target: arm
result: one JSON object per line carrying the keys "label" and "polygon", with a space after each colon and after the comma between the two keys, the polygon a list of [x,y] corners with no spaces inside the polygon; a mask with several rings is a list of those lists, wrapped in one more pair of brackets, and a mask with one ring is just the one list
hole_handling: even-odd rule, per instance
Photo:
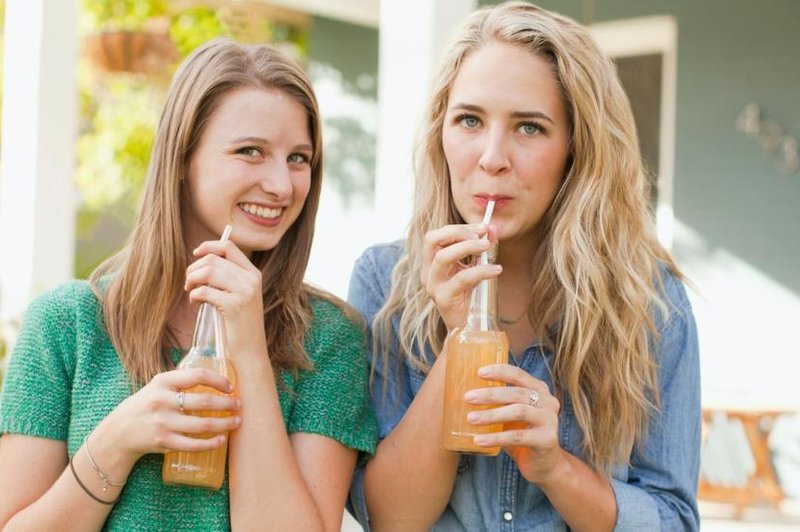
{"label": "arm", "polygon": [[364,487],[371,524],[376,530],[420,530],[430,528],[443,512],[449,500],[454,485],[459,458],[457,454],[443,450],[441,446],[441,435],[444,383],[445,356],[440,356],[397,427],[379,444],[375,457],[367,463],[364,473]]}
{"label": "arm", "polygon": [[339,530],[349,479],[355,464],[355,452],[328,438],[310,434],[295,434],[289,439],[280,409],[275,378],[264,347],[263,362],[252,360],[246,363],[241,356],[235,360],[239,376],[239,392],[242,398],[242,427],[231,436],[229,466],[232,530],[290,530]]}
{"label": "arm", "polygon": [[[242,425],[231,437],[229,452],[229,474],[231,525],[234,530],[268,529],[339,530],[347,489],[357,453],[331,438],[316,434],[290,433],[299,431],[287,430],[280,405],[277,380],[269,359],[263,325],[263,306],[261,292],[261,274],[232,242],[205,242],[195,253],[203,257],[190,266],[187,276],[187,287],[193,300],[207,301],[217,307],[225,318],[229,353],[238,374],[238,393],[241,398]],[[298,401],[307,393],[298,385],[296,396]],[[315,406],[320,409],[323,401],[317,401]]]}
{"label": "arm", "polygon": [[698,344],[696,324],[683,285],[669,274],[664,273],[665,296],[671,313],[666,322],[657,316],[660,334],[654,353],[659,366],[660,409],[651,421],[647,437],[634,451],[627,481],[612,479],[612,484],[618,507],[617,530],[652,529],[695,531],[700,524],[696,500],[699,470],[701,431],[700,377]]}
{"label": "arm", "polygon": [[[454,486],[459,456],[441,449],[441,434],[444,387],[445,353],[439,355],[416,396],[407,388],[400,388],[408,383],[408,367],[399,361],[397,352],[391,353],[387,364],[372,352],[371,330],[367,342],[374,369],[373,382],[373,403],[378,416],[381,440],[375,457],[367,463],[365,468],[357,472],[352,491],[352,498],[357,516],[365,528],[390,529],[428,529],[435,523],[448,504]],[[390,272],[394,265],[368,252],[358,261],[351,280],[349,300],[366,320],[371,329],[373,318],[388,297]],[[429,270],[441,274],[434,284],[439,288],[453,288],[453,279],[441,272],[463,257],[474,253],[482,241],[472,240],[468,226],[451,226],[443,229],[431,239],[428,263],[432,263],[440,247],[448,250],[449,255],[439,257],[443,263]],[[468,291],[481,273],[471,268],[456,279],[461,292]],[[450,245],[454,242],[461,243],[461,247]],[[460,322],[457,316],[451,321]],[[463,302],[456,301],[454,307]]]}
{"label": "arm", "polygon": [[[78,355],[75,347],[76,321],[73,303],[75,293],[60,293],[44,295],[32,304],[12,357],[3,392],[0,450],[0,526],[12,530],[95,530],[101,528],[114,505],[100,503],[97,499],[112,503],[120,495],[121,485],[109,486],[104,492],[102,479],[89,462],[86,443],[77,449],[69,468],[66,444],[70,421],[70,396],[74,371],[70,369]],[[204,450],[217,447],[224,442],[219,437],[206,440],[187,437],[192,433],[227,431],[235,427],[235,417],[201,418],[180,414],[175,401],[177,390],[200,384],[227,390],[228,381],[220,375],[202,370],[182,371],[163,373],[114,408],[87,438],[96,464],[115,484],[123,484],[138,458],[147,453],[163,452],[167,449]],[[186,408],[195,408],[204,401],[208,410],[236,410],[235,399],[190,393],[186,398]]]}

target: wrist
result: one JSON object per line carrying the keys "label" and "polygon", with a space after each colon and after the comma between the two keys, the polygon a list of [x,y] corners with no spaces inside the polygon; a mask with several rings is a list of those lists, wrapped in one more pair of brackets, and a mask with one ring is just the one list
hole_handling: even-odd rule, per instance
{"label": "wrist", "polygon": [[101,470],[110,478],[116,482],[124,482],[133,467],[143,454],[136,450],[127,448],[126,441],[121,428],[117,424],[110,414],[86,438],[83,446],[90,446],[91,455]]}
{"label": "wrist", "polygon": [[563,482],[573,478],[573,467],[570,454],[559,446],[555,453],[554,465],[547,471],[541,475],[536,483],[546,494],[557,489]]}

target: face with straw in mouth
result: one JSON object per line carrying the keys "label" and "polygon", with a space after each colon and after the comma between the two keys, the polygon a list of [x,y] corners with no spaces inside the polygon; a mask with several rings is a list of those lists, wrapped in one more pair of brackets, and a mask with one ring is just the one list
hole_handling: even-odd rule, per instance
{"label": "face with straw in mouth", "polygon": [[535,234],[537,226],[550,206],[563,180],[569,153],[569,121],[558,83],[547,60],[515,46],[501,43],[489,43],[467,57],[453,83],[450,93],[442,130],[442,144],[450,175],[450,189],[455,206],[466,223],[480,223],[490,201],[495,203],[492,224],[497,227],[499,240],[524,239]]}

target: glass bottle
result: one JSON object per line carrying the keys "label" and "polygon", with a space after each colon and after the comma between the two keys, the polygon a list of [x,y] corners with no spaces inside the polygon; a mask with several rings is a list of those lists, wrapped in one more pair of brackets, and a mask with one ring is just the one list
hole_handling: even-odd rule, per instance
{"label": "glass bottle", "polygon": [[[224,322],[217,309],[209,303],[201,303],[193,337],[192,347],[178,365],[179,369],[196,368],[207,368],[222,374],[235,386],[235,371],[226,356],[226,344]],[[226,441],[221,447],[208,451],[189,452],[185,451],[170,451],[165,454],[162,470],[162,481],[167,484],[182,484],[219,490],[224,479],[227,453],[228,433],[225,433]],[[219,395],[226,395],[214,388],[202,385],[198,385],[183,391],[188,395],[194,393],[205,393]],[[230,413],[219,411],[187,411],[186,414],[204,417],[222,417]],[[216,434],[192,434],[196,438],[210,438]]]}
{"label": "glass bottle", "polygon": [[[503,431],[503,424],[473,425],[467,421],[467,414],[473,411],[489,409],[496,405],[471,405],[464,400],[464,394],[471,389],[505,385],[500,382],[487,380],[478,376],[477,371],[482,366],[508,362],[508,338],[497,324],[497,277],[479,282],[472,291],[465,325],[452,331],[447,340],[447,352],[442,441],[443,449],[465,453],[489,455],[498,455],[500,447],[482,447],[474,444],[473,437],[479,434],[494,433]],[[496,243],[490,251],[482,253],[479,260],[481,264],[493,263],[496,258],[497,248]]]}

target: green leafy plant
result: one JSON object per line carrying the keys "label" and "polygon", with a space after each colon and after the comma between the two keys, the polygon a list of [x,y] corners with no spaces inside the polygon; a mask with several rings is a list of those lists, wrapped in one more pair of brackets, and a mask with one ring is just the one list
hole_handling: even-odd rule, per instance
{"label": "green leafy plant", "polygon": [[129,31],[142,29],[152,18],[168,14],[169,9],[169,0],[82,0],[82,24],[86,29],[101,30],[125,30]]}

